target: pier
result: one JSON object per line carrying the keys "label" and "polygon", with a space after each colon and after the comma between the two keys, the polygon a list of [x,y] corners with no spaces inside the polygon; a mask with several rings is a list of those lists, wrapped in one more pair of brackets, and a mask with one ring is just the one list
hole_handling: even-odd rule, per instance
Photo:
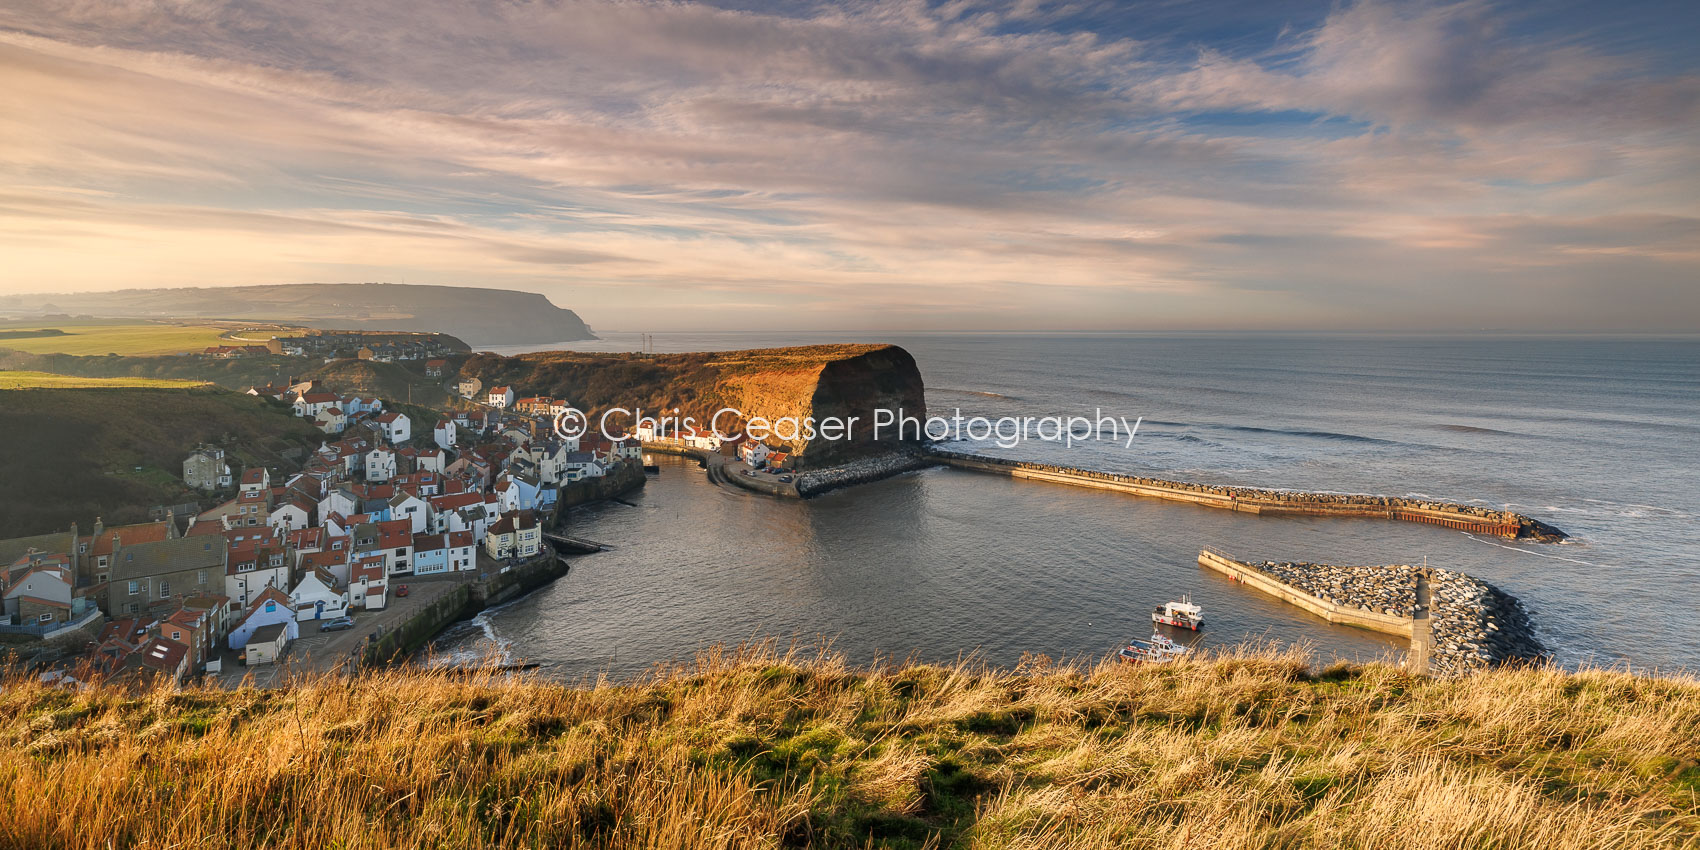
{"label": "pier", "polygon": [[1521,604],[1513,597],[1470,575],[1442,569],[1407,565],[1357,566],[1242,561],[1209,547],[1199,553],[1198,564],[1336,624],[1348,625],[1408,639],[1407,670],[1420,675],[1452,676],[1502,664],[1540,662],[1546,655]]}
{"label": "pier", "polygon": [[1471,533],[1555,543],[1566,538],[1564,531],[1523,515],[1464,504],[1381,496],[1319,493],[1191,483],[1007,460],[933,448],[930,455],[939,462],[957,468],[1033,480],[1112,491],[1258,515],[1295,515],[1352,518],[1373,518],[1429,524]]}

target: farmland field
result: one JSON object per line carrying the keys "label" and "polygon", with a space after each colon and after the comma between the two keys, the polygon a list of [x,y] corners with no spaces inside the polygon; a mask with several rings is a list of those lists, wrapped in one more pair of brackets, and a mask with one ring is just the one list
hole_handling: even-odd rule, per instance
{"label": "farmland field", "polygon": [[157,388],[182,388],[202,386],[204,382],[188,380],[156,379],[126,377],[108,378],[89,378],[30,371],[0,371],[0,390],[51,388],[58,389],[75,388],[128,387]]}
{"label": "farmland field", "polygon": [[225,343],[219,336],[227,329],[208,324],[185,325],[144,322],[118,323],[85,323],[67,322],[26,327],[0,326],[0,347],[38,354],[104,355],[109,353],[123,355],[151,355],[199,352],[209,346]]}

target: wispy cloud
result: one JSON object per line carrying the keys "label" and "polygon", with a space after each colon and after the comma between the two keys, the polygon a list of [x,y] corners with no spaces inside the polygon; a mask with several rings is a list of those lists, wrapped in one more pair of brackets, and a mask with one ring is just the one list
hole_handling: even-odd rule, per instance
{"label": "wispy cloud", "polygon": [[746,11],[690,3],[182,2],[10,4],[0,20],[0,292],[343,279],[454,283],[540,289],[602,326],[740,326],[762,304],[799,326],[1366,327],[1505,325],[1636,328],[1698,326],[1700,76],[1672,65],[1659,44],[1591,44],[1588,21],[1542,21],[1483,2],[1420,6],[1366,2],[1316,11],[1316,18],[1226,31],[1200,22],[1114,18],[1101,4],[861,2]]}

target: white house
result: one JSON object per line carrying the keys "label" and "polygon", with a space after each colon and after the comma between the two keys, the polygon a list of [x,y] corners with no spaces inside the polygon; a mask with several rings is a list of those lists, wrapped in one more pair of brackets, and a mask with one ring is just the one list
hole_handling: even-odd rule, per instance
{"label": "white house", "polygon": [[419,496],[408,492],[399,492],[389,500],[390,512],[392,520],[409,520],[411,534],[420,534],[426,530],[429,518],[429,504]]}
{"label": "white house", "polygon": [[388,411],[380,414],[374,418],[383,437],[392,444],[397,444],[405,442],[411,438],[411,427],[409,418],[405,414],[394,411]]}
{"label": "white house", "polygon": [[273,507],[268,517],[268,525],[288,531],[311,526],[313,502],[303,495],[291,494]]}
{"label": "white house", "polygon": [[393,449],[381,446],[373,449],[365,454],[365,477],[368,482],[386,482],[395,477],[397,470],[396,454]]}
{"label": "white house", "polygon": [[475,544],[470,530],[443,534],[428,534],[416,535],[413,540],[413,570],[416,576],[453,572],[470,571],[475,569]]}
{"label": "white house", "polygon": [[491,387],[486,395],[486,403],[491,406],[505,409],[513,404],[515,395],[511,386]]}
{"label": "white house", "polygon": [[268,468],[263,467],[257,467],[244,469],[239,489],[239,495],[247,495],[269,491],[271,485]]}
{"label": "white house", "polygon": [[456,442],[456,423],[451,419],[444,419],[436,423],[433,432],[433,441],[439,447],[446,450],[452,450]]}
{"label": "white house", "polygon": [[297,416],[309,419],[313,419],[324,409],[337,406],[340,400],[336,394],[325,392],[305,392],[296,398],[293,405]]}
{"label": "white house", "polygon": [[227,644],[232,649],[243,650],[255,632],[265,626],[284,624],[285,642],[299,637],[299,629],[289,597],[281,590],[275,587],[269,587],[259,593],[242,618],[229,634]]}
{"label": "white house", "polygon": [[347,424],[347,415],[340,407],[330,406],[319,410],[312,418],[313,424],[327,434],[339,434],[346,430]]}
{"label": "white house", "polygon": [[294,624],[267,624],[256,629],[250,634],[241,649],[244,664],[250,666],[275,663],[286,650],[291,638],[288,629]]}
{"label": "white house", "polygon": [[764,465],[771,450],[766,444],[752,440],[741,444],[738,450],[739,458],[753,468],[759,468]]}
{"label": "white house", "polygon": [[370,611],[383,609],[387,602],[387,573],[384,556],[379,552],[370,552],[359,555],[353,564],[349,586],[349,593],[352,605]]}
{"label": "white house", "polygon": [[340,486],[329,491],[319,504],[320,517],[326,517],[336,514],[346,517],[359,512],[360,501],[350,489]]}
{"label": "white house", "polygon": [[346,595],[337,589],[334,576],[320,569],[305,569],[299,573],[295,587],[290,591],[289,598],[294,610],[297,621],[325,619],[343,616],[347,613],[349,602]]}

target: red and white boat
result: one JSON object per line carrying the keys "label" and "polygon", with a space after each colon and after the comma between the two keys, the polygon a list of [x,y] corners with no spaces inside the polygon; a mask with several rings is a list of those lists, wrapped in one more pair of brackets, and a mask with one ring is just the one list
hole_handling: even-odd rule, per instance
{"label": "red and white boat", "polygon": [[1154,623],[1197,631],[1202,627],[1203,619],[1201,607],[1190,602],[1190,597],[1184,595],[1180,602],[1169,602],[1153,611],[1152,618]]}

